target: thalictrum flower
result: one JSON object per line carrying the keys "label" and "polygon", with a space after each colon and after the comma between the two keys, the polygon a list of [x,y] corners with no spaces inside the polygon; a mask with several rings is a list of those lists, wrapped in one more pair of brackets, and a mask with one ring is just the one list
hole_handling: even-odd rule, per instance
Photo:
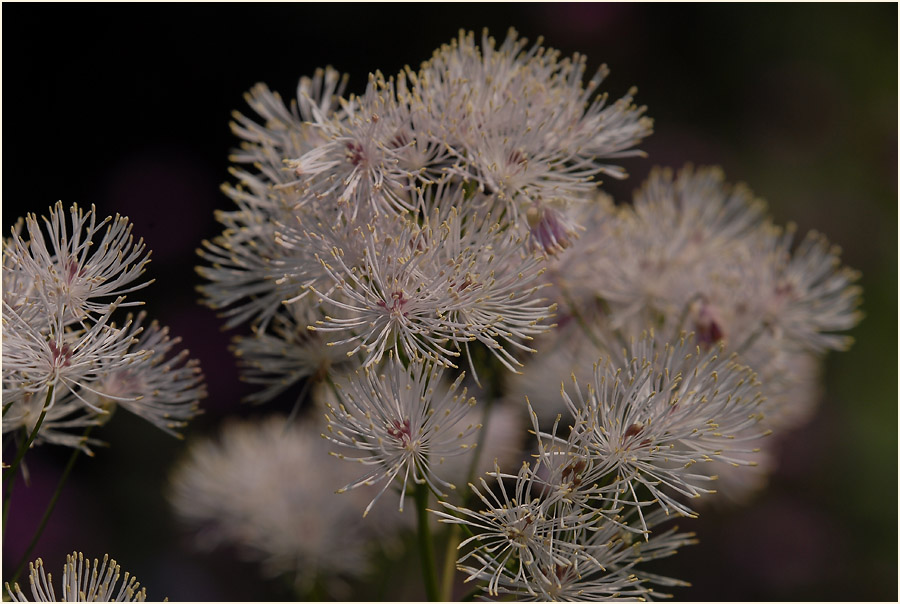
{"label": "thalictrum flower", "polygon": [[[562,520],[552,515],[540,496],[538,487],[533,490],[532,469],[524,463],[516,476],[503,475],[497,466],[490,474],[497,480],[500,496],[496,495],[484,479],[480,478],[481,489],[470,483],[469,487],[485,506],[484,510],[475,510],[441,501],[441,506],[453,513],[433,511],[441,522],[466,525],[475,534],[460,543],[459,550],[473,543],[473,548],[457,560],[457,567],[470,575],[468,580],[483,579],[488,581],[487,590],[490,595],[496,595],[501,578],[508,575],[513,581],[526,582],[528,568],[538,560],[547,558],[558,564],[570,564],[573,551],[563,541],[561,550],[553,547],[555,534],[562,525]],[[502,478],[515,478],[516,484],[512,497],[507,492]]]}
{"label": "thalictrum flower", "polygon": [[429,362],[412,361],[407,369],[392,352],[383,369],[366,368],[338,386],[338,406],[329,406],[326,416],[329,424],[325,438],[350,450],[333,453],[340,458],[358,462],[372,468],[366,474],[347,485],[341,491],[384,482],[383,486],[366,509],[366,515],[379,497],[396,481],[401,492],[399,510],[403,510],[403,499],[411,483],[426,484],[436,494],[446,496],[445,489],[454,489],[454,485],[439,477],[443,460],[448,457],[461,454],[474,446],[472,437],[481,425],[460,423],[475,402],[474,398],[466,396],[466,388],[457,393],[463,374],[447,387],[442,383],[443,369]]}
{"label": "thalictrum flower", "polygon": [[257,331],[252,335],[235,338],[234,350],[243,370],[242,379],[249,383],[261,385],[263,389],[248,396],[246,401],[259,403],[271,400],[304,379],[318,382],[338,372],[352,369],[354,365],[347,355],[348,347],[328,345],[335,339],[333,334],[322,331],[312,331],[307,328],[322,316],[310,305],[308,297],[284,306],[284,310],[276,314],[268,331]]}
{"label": "thalictrum flower", "polygon": [[340,318],[329,315],[315,325],[315,329],[348,333],[339,343],[356,345],[351,354],[361,351],[366,354],[364,366],[379,362],[386,350],[396,347],[410,358],[425,357],[447,366],[455,366],[451,360],[468,341],[478,341],[487,346],[504,365],[513,371],[521,364],[507,349],[534,351],[525,344],[532,336],[550,328],[541,322],[553,313],[555,307],[535,295],[541,286],[533,283],[540,274],[541,258],[529,253],[520,239],[486,216],[459,213],[452,207],[442,218],[439,208],[421,225],[406,220],[396,219],[355,233],[365,245],[359,265],[348,261],[341,248],[334,248],[329,259],[320,258],[323,267],[333,280],[335,293],[313,290],[322,299],[345,313]]}
{"label": "thalictrum flower", "polygon": [[394,509],[388,514],[375,513],[375,518],[363,519],[361,511],[369,501],[366,494],[359,491],[339,496],[334,491],[356,474],[353,467],[328,455],[329,443],[320,437],[323,421],[301,416],[292,421],[280,416],[273,416],[260,421],[238,420],[229,421],[214,438],[202,438],[190,441],[186,454],[172,473],[168,495],[178,519],[194,531],[195,544],[204,551],[221,546],[235,546],[248,558],[259,561],[265,574],[272,577],[285,575],[301,590],[307,590],[320,580],[331,595],[339,596],[343,581],[366,573],[369,550],[378,543],[389,542],[400,521]]}
{"label": "thalictrum flower", "polygon": [[[50,217],[43,217],[47,237],[42,233],[37,217],[30,213],[25,219],[28,240],[24,240],[14,228],[11,244],[4,247],[4,253],[12,256],[8,264],[34,282],[33,297],[40,298],[48,315],[60,314],[66,326],[90,313],[102,315],[107,311],[112,300],[117,300],[127,294],[147,286],[150,282],[134,283],[143,273],[149,257],[142,239],[135,243],[131,234],[132,226],[128,219],[117,215],[98,222],[94,206],[86,213],[74,203],[69,210],[70,228],[66,226],[66,214],[61,201],[51,208]],[[127,306],[140,303],[117,301],[119,305]]]}
{"label": "thalictrum flower", "polygon": [[[751,463],[741,456],[754,450],[746,444],[763,436],[767,431],[760,426],[762,397],[755,374],[719,348],[704,352],[688,337],[664,346],[650,334],[633,344],[623,364],[606,359],[598,362],[587,398],[577,387],[575,401],[563,390],[563,397],[576,420],[575,429],[585,434],[585,439],[594,454],[614,468],[621,498],[616,502],[641,508],[645,501],[657,501],[664,510],[688,516],[695,515],[679,496],[698,497],[713,490],[707,487],[711,477],[692,469],[695,464],[720,460],[739,465]],[[637,494],[639,489],[645,489],[650,496]]]}
{"label": "thalictrum flower", "polygon": [[181,338],[170,338],[168,328],[159,326],[154,320],[145,328],[146,313],[142,312],[130,323],[135,349],[149,351],[149,355],[127,366],[105,369],[91,391],[82,395],[94,405],[110,413],[118,405],[145,419],[171,435],[180,437],[176,430],[185,426],[187,421],[199,413],[198,401],[206,396],[206,386],[197,359],[188,359],[189,351],[184,349],[171,355]]}
{"label": "thalictrum flower", "polygon": [[[43,562],[40,558],[29,565],[30,571],[29,578],[33,600],[37,602],[91,602],[100,601],[131,602],[142,602],[147,600],[146,588],[142,588],[136,578],[125,571],[121,585],[117,585],[121,575],[121,567],[116,561],[104,555],[102,562],[94,558],[93,563],[80,552],[73,552],[67,559],[63,572],[63,576],[60,595],[58,597],[53,587],[51,574],[45,574]],[[6,587],[11,600],[21,602],[29,601],[17,583],[12,590],[7,582]]]}
{"label": "thalictrum flower", "polygon": [[617,102],[607,106],[607,95],[593,95],[608,72],[604,65],[585,86],[583,79],[586,67],[586,57],[561,58],[559,51],[542,47],[541,40],[526,50],[527,41],[512,30],[499,46],[485,31],[479,47],[472,33],[460,32],[458,38],[438,49],[417,73],[407,69],[415,97],[433,118],[425,133],[433,133],[445,142],[452,159],[447,171],[464,179],[471,179],[483,190],[496,194],[516,217],[535,204],[556,199],[565,204],[596,187],[593,178],[602,173],[623,179],[625,170],[604,161],[641,154],[632,147],[652,132],[652,123],[632,101],[634,90]]}
{"label": "thalictrum flower", "polygon": [[[120,307],[139,305],[141,301],[126,301],[126,295],[150,283],[135,284],[149,258],[142,241],[134,243],[128,218],[117,216],[98,222],[95,209],[85,213],[75,205],[70,208],[71,228],[67,228],[62,203],[55,204],[45,221],[46,239],[33,213],[17,224],[3,246],[3,269],[2,364],[4,404],[3,433],[24,427],[32,434],[42,413],[46,414],[35,442],[53,442],[87,449],[85,440],[64,431],[104,423],[115,404],[120,404],[169,432],[197,413],[196,401],[206,394],[196,361],[186,361],[187,351],[168,356],[178,340],[173,340],[154,323],[144,330],[144,312],[135,320],[130,314],[119,328],[113,317]],[[27,228],[28,240],[22,239],[23,226]]]}

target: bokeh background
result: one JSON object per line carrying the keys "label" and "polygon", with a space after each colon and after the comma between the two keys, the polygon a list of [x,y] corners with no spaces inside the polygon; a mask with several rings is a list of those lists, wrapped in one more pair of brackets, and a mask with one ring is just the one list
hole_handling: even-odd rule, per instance
{"label": "bokeh background", "polygon": [[[239,402],[247,387],[239,382],[220,319],[196,302],[195,248],[219,231],[212,212],[231,203],[218,189],[227,178],[227,156],[235,141],[227,128],[231,110],[247,111],[241,94],[260,80],[291,98],[298,78],[327,63],[351,75],[349,91],[361,92],[370,71],[397,72],[404,64],[417,65],[461,29],[488,29],[500,39],[511,25],[532,40],[543,34],[546,45],[589,56],[589,72],[606,62],[613,72],[602,87],[616,99],[636,84],[656,131],[642,146],[649,158],[628,160],[629,180],[605,183],[618,200],[628,200],[653,165],[721,164],[730,182],[743,181],[765,199],[778,222],[796,221],[801,233],[815,228],[843,247],[845,263],[863,271],[865,320],[852,332],[857,341],[851,351],[828,357],[821,411],[807,427],[781,437],[781,463],[767,490],[742,508],[708,512],[690,525],[702,542],[670,559],[664,570],[694,584],[675,598],[695,600],[895,600],[897,596],[897,149],[897,4],[644,5],[640,4],[274,4],[3,4],[2,205],[4,234],[25,211],[42,213],[58,199],[129,216],[153,253],[149,273],[158,282],[140,293],[151,316],[170,326],[203,365],[211,394],[186,437],[212,433],[226,416],[264,414]],[[96,557],[108,552],[148,586],[151,597],[175,600],[260,600],[293,598],[282,583],[258,578],[257,567],[223,551],[208,556],[194,552],[163,499],[167,475],[186,445],[121,412],[98,435],[111,444],[92,459],[80,459],[36,552],[55,574],[73,548]],[[46,446],[30,453],[31,486],[17,485],[3,548],[4,580],[18,560],[59,477],[70,451]],[[397,597],[422,597],[412,590]]]}

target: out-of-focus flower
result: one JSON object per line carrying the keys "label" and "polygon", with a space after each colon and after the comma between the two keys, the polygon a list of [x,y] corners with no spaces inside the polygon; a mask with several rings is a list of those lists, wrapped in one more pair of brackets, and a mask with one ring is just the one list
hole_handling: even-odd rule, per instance
{"label": "out-of-focus flower", "polygon": [[728,187],[719,169],[694,169],[688,166],[675,177],[670,170],[655,170],[635,196],[634,205],[620,208],[614,220],[606,221],[595,239],[592,282],[594,294],[609,303],[613,322],[622,326],[628,317],[636,313],[661,315],[677,337],[679,329],[690,330],[688,325],[677,325],[688,303],[703,295],[710,300],[718,300],[711,290],[732,287],[740,283],[741,270],[758,270],[764,262],[764,258],[750,258],[746,250],[748,237],[763,225],[764,205],[753,197],[746,187]]}
{"label": "out-of-focus flower", "polygon": [[847,330],[858,322],[859,288],[853,284],[859,273],[840,265],[839,251],[814,232],[792,250],[793,226],[783,231],[768,222],[764,206],[744,185],[728,186],[720,169],[686,167],[675,176],[670,170],[656,170],[636,196],[632,207],[622,207],[615,219],[606,221],[598,238],[592,281],[594,293],[608,304],[613,325],[624,326],[629,318],[639,315],[644,328],[654,325],[674,339],[681,331],[694,331],[701,343],[727,342],[729,349],[744,354],[764,335],[781,339],[775,346],[784,349],[820,351],[847,347],[846,337],[831,332]]}
{"label": "out-of-focus flower", "polygon": [[822,360],[818,355],[807,352],[792,352],[781,350],[773,346],[754,346],[748,354],[750,366],[760,367],[759,379],[761,391],[765,397],[761,407],[764,415],[761,425],[773,432],[773,436],[748,441],[746,445],[759,451],[740,456],[751,462],[750,467],[736,467],[730,463],[719,461],[698,466],[698,470],[717,477],[716,488],[717,496],[699,499],[698,506],[717,506],[746,502],[763,489],[768,481],[768,476],[778,465],[778,459],[775,453],[778,438],[808,421],[820,401],[821,391]]}
{"label": "out-of-focus flower", "polygon": [[272,417],[262,421],[234,421],[226,424],[217,439],[198,439],[191,442],[186,456],[172,473],[169,498],[179,519],[197,531],[197,544],[204,549],[226,544],[234,545],[249,558],[260,562],[269,576],[288,574],[303,591],[320,579],[339,594],[343,582],[366,573],[368,552],[381,539],[389,540],[398,520],[391,516],[378,515],[377,522],[363,521],[362,511],[366,504],[366,493],[358,492],[341,496],[334,493],[355,474],[353,467],[328,455],[328,443],[319,436],[322,428],[319,422],[304,420],[288,422],[282,417]]}
{"label": "out-of-focus flower", "polygon": [[[859,289],[854,283],[859,274],[839,263],[839,251],[814,232],[795,248],[792,244],[794,228],[776,228],[766,215],[764,202],[756,199],[745,185],[728,185],[720,169],[684,167],[679,173],[656,169],[635,196],[634,203],[596,214],[586,225],[586,234],[567,253],[550,264],[544,278],[552,283],[545,293],[562,303],[561,323],[571,321],[586,329],[601,354],[617,354],[622,342],[652,327],[662,339],[672,341],[691,331],[703,351],[722,345],[758,374],[766,401],[760,409],[766,414],[765,428],[783,429],[797,424],[814,405],[817,394],[815,368],[824,350],[846,348],[850,339],[838,332],[851,328],[859,319]],[[723,480],[720,488],[736,487],[732,495],[752,490],[739,488],[743,476],[757,485],[760,472],[737,473],[735,481]],[[536,374],[527,379],[538,384],[552,362],[537,358]],[[701,474],[725,466],[717,463],[700,469]],[[535,395],[535,407],[540,410],[543,397]],[[764,446],[747,440],[750,449]]]}
{"label": "out-of-focus flower", "polygon": [[[759,358],[753,349],[749,355],[748,362],[753,366],[762,367],[759,373],[766,399],[764,403],[765,425],[776,431],[784,431],[793,429],[806,423],[814,413],[821,399],[822,387],[823,362],[819,355],[807,352],[777,351],[766,358]],[[760,352],[766,351],[766,347],[761,347]]]}
{"label": "out-of-focus flower", "polygon": [[789,225],[782,233],[774,230],[764,238],[761,256],[770,258],[774,267],[760,291],[760,305],[764,324],[775,336],[783,339],[783,346],[790,350],[807,350],[818,352],[830,349],[846,350],[853,341],[850,337],[833,332],[845,331],[856,325],[863,315],[859,310],[861,288],[853,283],[859,279],[859,272],[840,265],[840,248],[829,244],[825,236],[811,231],[796,247],[792,246],[795,226]]}
{"label": "out-of-focus flower", "polygon": [[570,320],[543,335],[535,343],[541,352],[529,359],[520,375],[508,375],[505,381],[504,402],[521,410],[523,418],[526,414],[526,399],[537,415],[541,425],[551,425],[559,414],[569,414],[560,392],[564,382],[572,386],[571,375],[576,377],[585,394],[597,358],[604,354],[605,349],[600,349],[590,340],[586,330],[574,321]]}
{"label": "out-of-focus flower", "polygon": [[29,601],[42,602],[109,602],[142,602],[147,600],[146,587],[142,588],[136,578],[125,572],[120,586],[121,567],[117,562],[104,555],[102,562],[85,557],[81,552],[74,552],[68,557],[63,569],[63,578],[59,598],[54,590],[51,575],[45,574],[43,562],[40,558],[29,565],[30,571],[29,578],[33,600],[29,600],[16,583],[12,589],[7,582],[6,588],[11,600],[21,602]]}

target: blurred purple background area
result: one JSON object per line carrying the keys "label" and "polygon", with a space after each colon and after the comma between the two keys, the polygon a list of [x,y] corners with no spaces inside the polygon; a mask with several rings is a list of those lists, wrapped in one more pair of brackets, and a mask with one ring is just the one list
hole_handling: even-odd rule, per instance
{"label": "blurred purple background area", "polygon": [[[396,73],[404,64],[415,66],[460,29],[489,29],[500,40],[510,26],[565,53],[586,53],[590,72],[606,62],[612,73],[602,87],[615,100],[635,84],[656,130],[641,146],[649,158],[626,160],[629,180],[604,183],[618,201],[627,201],[653,165],[721,164],[730,182],[746,181],[781,223],[795,220],[801,232],[818,229],[843,248],[845,263],[863,272],[865,320],[852,332],[857,341],[850,352],[828,356],[821,410],[808,427],[780,436],[781,463],[767,490],[744,507],[706,511],[699,520],[680,522],[702,541],[654,568],[694,584],[674,592],[678,600],[894,600],[897,596],[897,147],[897,4],[644,5],[640,4],[407,4],[393,5],[219,4],[3,5],[3,232],[26,212],[45,213],[54,202],[96,204],[99,214],[126,214],[153,253],[148,273],[157,283],[139,293],[150,315],[169,327],[201,362],[210,388],[203,414],[186,430],[186,438],[213,433],[224,417],[260,415],[290,408],[290,397],[261,409],[239,402],[249,389],[239,381],[222,320],[197,303],[196,247],[219,231],[212,212],[232,204],[218,189],[227,178],[227,155],[236,142],[227,127],[231,110],[248,111],[241,95],[259,80],[292,98],[299,77],[327,64],[350,74],[350,91],[361,92],[368,72]],[[67,553],[77,549],[92,557],[108,553],[144,583],[152,600],[264,600],[293,598],[285,583],[260,578],[255,564],[241,561],[234,551],[196,553],[163,499],[169,471],[186,446],[122,411],[96,435],[111,445],[79,460],[36,552],[57,576]],[[70,453],[47,445],[29,453],[30,486],[17,482],[3,547],[4,581],[12,574]],[[423,597],[407,589],[397,599]]]}

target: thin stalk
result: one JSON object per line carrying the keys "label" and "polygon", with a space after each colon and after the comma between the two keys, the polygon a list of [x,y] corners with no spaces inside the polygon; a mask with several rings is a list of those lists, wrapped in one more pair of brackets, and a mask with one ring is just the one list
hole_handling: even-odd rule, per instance
{"label": "thin stalk", "polygon": [[2,518],[2,529],[3,539],[6,535],[6,531],[5,529],[10,508],[10,503],[12,499],[12,492],[16,482],[12,481],[4,491],[4,495],[5,499],[3,503]]}
{"label": "thin stalk", "polygon": [[743,341],[739,346],[735,347],[735,352],[739,355],[743,356],[752,346],[760,336],[764,333],[767,328],[767,324],[762,324]]}
{"label": "thin stalk", "polygon": [[676,334],[678,334],[685,330],[685,324],[692,305],[699,300],[703,300],[704,298],[703,294],[697,293],[692,296],[684,305],[677,325]]}
{"label": "thin stalk", "polygon": [[[23,555],[16,569],[12,579],[9,583],[14,584],[24,569],[34,548],[41,536],[60,496],[64,485],[67,481],[76,460],[81,452],[81,447],[75,447],[69,459],[62,475],[50,500],[38,527]],[[85,430],[80,444],[86,442],[93,426],[88,426]]]}
{"label": "thin stalk", "polygon": [[452,601],[454,579],[456,571],[457,551],[461,539],[459,525],[450,523],[448,533],[443,566],[441,586],[441,601]]}
{"label": "thin stalk", "polygon": [[310,376],[305,380],[297,399],[285,423],[285,432],[287,432],[292,423],[296,418],[304,400],[307,396],[316,380],[315,376]]}
{"label": "thin stalk", "polygon": [[436,567],[433,549],[433,540],[431,534],[427,509],[430,489],[426,483],[416,485],[415,496],[418,524],[418,541],[426,593],[428,601],[439,601],[440,595],[438,591]]}
{"label": "thin stalk", "polygon": [[[445,551],[441,581],[441,601],[448,601],[452,599],[453,584],[456,571],[457,549],[461,539],[459,524],[449,524],[447,532],[447,543]],[[479,432],[476,446],[467,473],[467,485],[473,481],[485,440],[491,415],[491,408],[495,398],[491,397],[487,399],[482,419],[482,427]],[[472,493],[470,489],[463,498],[463,505],[469,507],[472,497]]]}
{"label": "thin stalk", "polygon": [[4,534],[6,522],[8,515],[11,498],[12,487],[17,470],[25,454],[35,439],[39,431],[48,409],[53,399],[54,386],[50,385],[46,399],[40,415],[32,431],[27,439],[20,445],[13,463],[6,469],[7,473],[4,479],[3,489],[4,493],[3,512],[3,522],[2,526]]}
{"label": "thin stalk", "polygon": [[[476,442],[476,446],[471,459],[467,473],[466,484],[473,482],[480,458],[481,452],[483,450],[487,435],[491,415],[491,411],[495,398],[490,396],[485,403],[482,418],[481,425]],[[467,506],[472,494],[469,490],[464,499]]]}
{"label": "thin stalk", "polygon": [[[572,298],[566,289],[561,287],[561,292],[563,299],[571,314],[588,338],[600,351],[609,348],[606,344],[599,339],[591,326],[587,322],[581,311]],[[623,348],[627,348],[627,343],[618,329],[614,329],[613,334]],[[604,313],[607,317],[610,315],[609,305],[603,300],[599,300]]]}

